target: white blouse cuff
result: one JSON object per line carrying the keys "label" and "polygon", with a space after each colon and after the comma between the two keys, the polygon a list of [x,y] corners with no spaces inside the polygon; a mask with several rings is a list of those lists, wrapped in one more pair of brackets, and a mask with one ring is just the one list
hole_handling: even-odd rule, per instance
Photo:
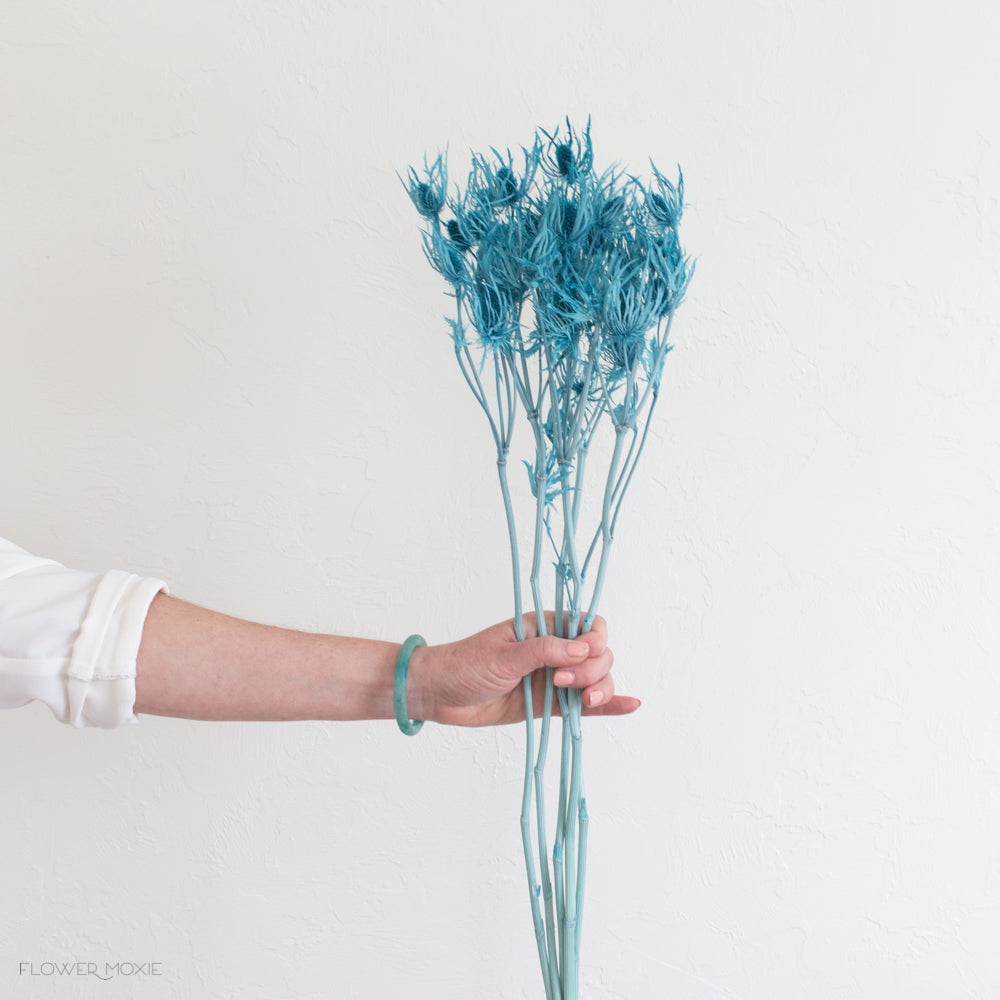
{"label": "white blouse cuff", "polygon": [[76,727],[90,726],[113,728],[137,721],[134,714],[136,663],[148,608],[156,594],[167,591],[167,585],[158,579],[140,577],[123,571],[109,571],[101,578],[72,649],[66,684],[66,715],[63,720]]}

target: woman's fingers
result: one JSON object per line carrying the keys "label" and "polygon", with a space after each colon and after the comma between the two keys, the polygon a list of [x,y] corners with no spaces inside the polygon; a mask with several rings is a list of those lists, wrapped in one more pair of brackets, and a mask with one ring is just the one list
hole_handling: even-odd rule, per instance
{"label": "woman's fingers", "polygon": [[[586,642],[591,648],[592,655],[603,651],[607,644],[607,622],[599,615],[595,617],[590,631],[577,637]],[[525,639],[538,637],[537,617],[532,611],[524,614],[522,623]],[[554,635],[556,631],[555,624],[555,613],[548,610],[545,614],[546,631],[547,635]],[[563,628],[563,635],[568,631],[568,616],[564,615]],[[511,621],[511,631],[513,634],[513,621]]]}
{"label": "woman's fingers", "polygon": [[564,682],[561,686],[586,686],[594,682],[609,671],[613,658],[602,636],[589,634],[572,640],[562,639],[552,635],[530,638],[511,644],[507,650],[507,662],[514,677],[521,677],[544,667],[552,667],[564,675],[578,678],[574,683]]}
{"label": "woman's fingers", "polygon": [[584,707],[583,714],[587,716],[615,716],[629,714],[637,710],[641,705],[641,701],[636,697],[615,695],[606,703],[602,703],[594,707]]}
{"label": "woman's fingers", "polygon": [[[592,656],[574,665],[558,668],[553,675],[553,682],[558,687],[592,688],[606,678],[610,680],[609,676],[615,659],[613,653],[610,649],[606,649],[597,656]],[[610,698],[611,692],[605,691],[606,698]]]}
{"label": "woman's fingers", "polygon": [[[582,695],[583,715],[588,716],[617,716],[629,714],[637,710],[641,705],[640,700],[634,697],[615,694],[613,680],[609,677],[598,684],[583,690]],[[541,717],[544,705],[544,675],[540,674],[533,685],[534,689],[534,714]],[[555,717],[561,713],[557,693],[553,694],[552,712]]]}

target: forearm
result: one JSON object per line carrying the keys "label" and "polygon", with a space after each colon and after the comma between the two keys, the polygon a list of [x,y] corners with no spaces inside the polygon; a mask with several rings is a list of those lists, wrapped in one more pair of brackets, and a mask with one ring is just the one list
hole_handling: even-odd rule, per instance
{"label": "forearm", "polygon": [[305,720],[392,719],[392,688],[398,643],[306,633],[243,621],[160,594],[149,608],[137,662],[135,712],[205,720]]}
{"label": "forearm", "polygon": [[[135,712],[204,720],[361,720],[394,718],[393,686],[400,643],[300,632],[236,619],[159,594],[149,607],[136,663]],[[534,615],[524,616],[525,639],[519,641],[511,619],[456,642],[416,648],[410,658],[405,692],[409,718],[466,726],[496,725],[524,720],[523,678],[531,676],[534,712],[542,712],[546,665],[556,668],[553,678],[555,685],[580,688],[586,714],[619,715],[635,711],[638,700],[615,695],[610,673],[613,657],[607,646],[605,622],[597,618],[593,631],[574,640],[560,639],[550,633],[538,636]]]}

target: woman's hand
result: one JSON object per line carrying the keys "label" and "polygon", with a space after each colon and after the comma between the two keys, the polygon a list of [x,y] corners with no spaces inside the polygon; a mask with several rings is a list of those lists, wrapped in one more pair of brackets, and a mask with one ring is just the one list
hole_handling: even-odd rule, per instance
{"label": "woman's hand", "polygon": [[[547,636],[539,636],[535,614],[525,614],[523,621],[525,640],[517,640],[512,619],[462,640],[437,646],[419,647],[411,656],[407,684],[407,705],[411,717],[452,725],[485,726],[524,721],[525,715],[522,678],[532,674],[533,706],[535,715],[542,715],[545,685],[545,667],[556,668],[553,679],[556,687],[581,689],[584,715],[621,715],[633,712],[641,705],[637,698],[615,695],[611,672],[614,657],[607,645],[606,621],[596,616],[592,630],[572,641],[554,637],[554,615],[546,613]],[[560,714],[556,703],[552,714]]]}

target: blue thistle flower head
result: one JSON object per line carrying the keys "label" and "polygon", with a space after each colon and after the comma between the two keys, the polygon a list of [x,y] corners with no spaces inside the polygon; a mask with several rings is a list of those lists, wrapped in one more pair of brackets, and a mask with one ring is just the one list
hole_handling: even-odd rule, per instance
{"label": "blue thistle flower head", "polygon": [[676,309],[682,302],[694,270],[694,263],[682,252],[676,230],[670,230],[661,238],[652,243],[648,256],[653,279],[662,298],[660,315],[664,316]]}
{"label": "blue thistle flower head", "polygon": [[655,189],[647,189],[645,205],[649,218],[654,224],[662,229],[676,230],[683,214],[683,198],[684,192],[683,175],[679,167],[677,184],[673,183],[661,173],[651,161],[651,166],[654,176]]}
{"label": "blue thistle flower head", "polygon": [[571,199],[563,199],[558,202],[553,202],[556,204],[559,217],[559,228],[561,237],[568,241],[573,239],[576,230],[578,213],[577,208],[577,203]]}
{"label": "blue thistle flower head", "polygon": [[560,137],[558,128],[552,133],[540,130],[548,141],[548,146],[540,156],[540,165],[550,177],[561,179],[571,184],[576,183],[579,177],[588,174],[593,168],[593,150],[590,135],[591,124],[589,117],[584,133],[575,132],[567,117],[566,122],[566,133]]}
{"label": "blue thistle flower head", "polygon": [[488,280],[503,290],[511,302],[521,302],[527,289],[526,270],[529,266],[529,236],[522,227],[510,222],[502,222],[495,224],[480,242],[477,251],[477,277]]}
{"label": "blue thistle flower head", "polygon": [[472,324],[479,334],[481,346],[486,350],[494,353],[508,351],[513,347],[516,322],[509,297],[502,288],[490,279],[477,279],[469,290],[467,304]]}
{"label": "blue thistle flower head", "polygon": [[[463,199],[450,202],[450,207],[454,215],[454,221],[463,241],[470,247],[479,241],[487,233],[494,224],[494,219],[491,213],[481,208],[478,202],[469,192]],[[447,224],[451,230],[451,220]]]}
{"label": "blue thistle flower head", "polygon": [[467,284],[470,279],[469,269],[464,258],[464,252],[459,243],[446,237],[438,227],[423,234],[424,252],[432,267],[457,289]]}
{"label": "blue thistle flower head", "polygon": [[560,359],[566,356],[579,357],[581,352],[580,342],[591,322],[590,302],[575,300],[572,290],[558,287],[547,287],[539,290],[534,302],[536,325],[534,336],[538,341],[538,346],[545,344],[554,359]]}
{"label": "blue thistle flower head", "polygon": [[439,154],[432,164],[428,164],[425,157],[423,173],[418,173],[413,167],[409,167],[407,179],[403,182],[414,205],[422,216],[435,221],[446,202],[447,194],[447,171],[443,154]]}
{"label": "blue thistle flower head", "polygon": [[603,320],[605,332],[605,348],[614,363],[622,362],[626,367],[633,367],[644,346],[647,332],[656,326],[662,312],[662,292],[646,262],[620,258],[612,265],[614,269],[606,288],[603,303]]}
{"label": "blue thistle flower head", "polygon": [[630,191],[625,187],[620,186],[618,176],[610,170],[600,179],[596,188],[595,211],[595,230],[604,247],[609,247],[628,234],[630,225]]}
{"label": "blue thistle flower head", "polygon": [[446,226],[449,237],[456,248],[463,252],[471,248],[473,241],[473,236],[462,224],[458,218],[454,218],[447,221]]}
{"label": "blue thistle flower head", "polygon": [[494,196],[500,204],[508,205],[515,201],[520,194],[518,181],[515,177],[511,168],[506,165],[498,169],[495,180]]}
{"label": "blue thistle flower head", "polygon": [[487,214],[497,217],[506,211],[512,211],[520,200],[526,196],[532,185],[537,164],[537,156],[526,150],[524,169],[519,173],[509,150],[502,154],[492,147],[490,157],[473,153],[472,170],[466,192]]}

